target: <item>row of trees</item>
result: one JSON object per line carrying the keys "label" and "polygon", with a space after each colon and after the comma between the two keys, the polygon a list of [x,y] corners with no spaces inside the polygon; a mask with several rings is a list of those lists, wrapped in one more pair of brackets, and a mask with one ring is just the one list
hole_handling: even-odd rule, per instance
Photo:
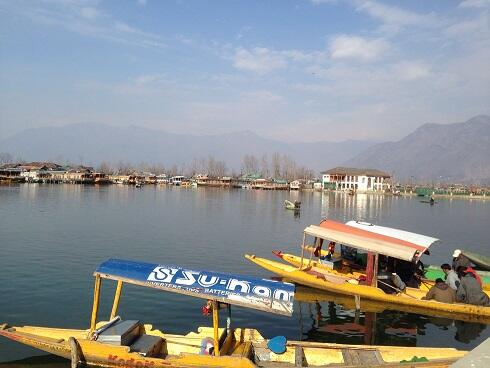
{"label": "row of trees", "polygon": [[252,173],[259,173],[263,177],[283,178],[288,180],[299,179],[312,179],[314,176],[314,171],[304,166],[299,165],[287,154],[282,155],[276,152],[271,156],[270,161],[267,155],[263,155],[260,159],[252,155],[244,155],[242,161],[242,172],[249,174]]}
{"label": "row of trees", "polygon": [[[266,154],[261,157],[257,157],[252,154],[247,154],[242,157],[240,172],[235,169],[229,169],[225,161],[218,160],[212,156],[205,158],[197,158],[187,165],[174,165],[167,167],[161,164],[150,164],[143,162],[137,164],[121,161],[114,163],[102,161],[94,170],[108,174],[120,173],[121,174],[131,173],[137,171],[150,172],[158,175],[164,173],[171,176],[178,175],[185,175],[190,177],[199,174],[206,174],[213,177],[221,177],[229,175],[235,177],[246,174],[251,175],[259,175],[265,178],[281,178],[289,180],[300,179],[311,179],[315,176],[313,170],[297,164],[289,155],[277,153],[273,153],[270,158]],[[7,153],[0,153],[0,163],[8,163],[13,162],[13,156]],[[64,161],[63,164],[72,167],[80,165]],[[25,162],[17,160],[16,162]]]}

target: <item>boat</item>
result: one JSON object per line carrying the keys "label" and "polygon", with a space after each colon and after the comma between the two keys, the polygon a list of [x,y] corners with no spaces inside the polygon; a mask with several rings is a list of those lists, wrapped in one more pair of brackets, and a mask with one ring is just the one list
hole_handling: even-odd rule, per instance
{"label": "boat", "polygon": [[292,202],[288,200],[285,200],[284,203],[285,208],[289,210],[300,210],[301,203],[300,201],[296,201]]}
{"label": "boat", "polygon": [[[289,367],[293,365],[324,366],[331,364],[338,366],[351,366],[357,362],[368,360],[378,366],[401,366],[400,361],[413,361],[413,357],[424,357],[424,362],[413,362],[412,366],[447,366],[468,353],[450,348],[435,348],[349,345],[298,341],[288,341],[281,336],[267,340],[255,329],[233,327],[231,317],[231,305],[255,309],[265,312],[288,316],[292,315],[295,289],[293,284],[213,272],[185,269],[181,267],[116,259],[109,259],[98,266],[94,273],[95,278],[94,297],[89,329],[72,329],[32,326],[10,326],[6,323],[0,324],[0,335],[15,341],[67,359],[72,359],[72,367],[80,364],[113,367],[117,366],[138,367],[220,367],[241,368],[264,367]],[[165,333],[137,320],[122,319],[117,313],[124,283],[208,300],[203,310],[212,312],[213,327],[199,327],[196,331],[181,335]],[[108,320],[98,321],[98,315],[102,280],[111,280],[117,282],[111,311]],[[225,327],[219,328],[219,318],[220,308],[228,312]]]}
{"label": "boat", "polygon": [[[381,227],[364,223],[349,222],[344,224],[329,220],[324,220],[319,225],[310,225],[304,230],[303,241],[305,247],[307,237],[312,237],[317,245],[326,240],[354,248],[367,254],[367,265],[363,273],[366,277],[356,277],[355,273],[343,274],[338,270],[342,260],[332,259],[326,267],[319,267],[318,262],[313,262],[313,254],[306,258],[304,247],[298,265],[290,265],[251,255],[244,255],[248,260],[294,283],[353,297],[359,301],[363,299],[391,304],[391,309],[396,309],[401,306],[416,309],[417,313],[432,315],[436,313],[450,313],[453,319],[471,319],[481,321],[490,321],[490,307],[479,306],[460,303],[444,303],[433,300],[422,300],[428,290],[407,287],[402,291],[392,286],[393,293],[387,293],[380,288],[384,282],[377,278],[378,263],[381,256],[409,262],[417,262],[424,253],[437,239],[396,229]],[[336,272],[324,272],[329,267]],[[387,235],[396,233],[398,238]],[[367,226],[371,231],[366,230]]]}
{"label": "boat", "polygon": [[[444,279],[445,275],[440,266],[434,265],[429,265],[425,267],[425,277],[429,280],[434,280],[438,278],[440,278]],[[490,289],[490,271],[476,270],[477,273],[481,278],[485,289]]]}
{"label": "boat", "polygon": [[490,257],[489,257],[475,253],[468,251],[462,251],[462,254],[468,258],[475,265],[482,270],[486,271],[490,271]]}

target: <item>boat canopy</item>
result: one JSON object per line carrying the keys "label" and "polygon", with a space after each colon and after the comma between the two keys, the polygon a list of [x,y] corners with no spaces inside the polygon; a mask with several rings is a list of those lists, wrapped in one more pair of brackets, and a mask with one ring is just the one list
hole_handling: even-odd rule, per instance
{"label": "boat canopy", "polygon": [[177,266],[173,266],[116,259],[109,259],[98,266],[93,275],[123,282],[201,298],[260,310],[272,313],[291,316],[293,311],[293,306],[295,286],[293,284],[263,279],[240,276],[214,272],[185,269]]}
{"label": "boat canopy", "polygon": [[427,249],[435,242],[439,241],[439,239],[419,234],[398,229],[380,226],[365,222],[355,221],[350,221],[345,224],[351,226],[361,229],[379,234],[388,236],[399,239],[404,240],[408,242],[413,243],[426,248]]}
{"label": "boat canopy", "polygon": [[323,220],[319,226],[313,225],[308,226],[304,231],[304,234],[349,246],[369,252],[383,255],[403,260],[410,261],[417,260],[428,247],[397,238],[369,231],[330,220]]}

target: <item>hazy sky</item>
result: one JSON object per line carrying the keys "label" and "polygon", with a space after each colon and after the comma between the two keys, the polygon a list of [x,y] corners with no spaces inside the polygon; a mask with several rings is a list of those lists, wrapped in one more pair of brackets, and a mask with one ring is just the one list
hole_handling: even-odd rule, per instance
{"label": "hazy sky", "polygon": [[99,122],[120,126],[135,125],[181,133],[214,134],[248,129],[267,137],[290,141],[361,139],[399,139],[424,122],[445,123],[464,121],[477,114],[490,114],[490,0],[442,1],[416,0],[396,1],[332,0],[221,1],[155,0],[112,1],[84,0],[0,0],[0,138],[28,128],[86,122]]}

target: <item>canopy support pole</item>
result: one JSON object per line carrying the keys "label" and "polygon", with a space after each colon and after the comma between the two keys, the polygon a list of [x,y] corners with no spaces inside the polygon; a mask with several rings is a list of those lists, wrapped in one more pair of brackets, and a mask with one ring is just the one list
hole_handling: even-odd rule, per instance
{"label": "canopy support pole", "polygon": [[219,304],[215,299],[212,303],[213,311],[213,318],[214,338],[214,354],[215,356],[219,356],[219,327],[219,314],[218,307],[219,309]]}
{"label": "canopy support pole", "polygon": [[227,319],[227,335],[230,335],[231,333],[231,305],[229,304],[227,304],[227,310],[228,314]]}
{"label": "canopy support pole", "polygon": [[303,234],[302,249],[301,258],[301,262],[299,267],[300,271],[303,267],[303,263],[305,247],[306,234],[304,232]]}
{"label": "canopy support pole", "polygon": [[110,317],[109,320],[111,320],[116,316],[118,308],[120,298],[122,290],[123,282],[120,280],[118,280],[114,298],[113,304]]}
{"label": "canopy support pole", "polygon": [[378,279],[377,280],[378,272],[379,255],[377,252],[374,257],[374,263],[373,276],[372,285],[373,287],[377,287],[377,283]]}
{"label": "canopy support pole", "polygon": [[[320,240],[320,238],[315,237],[314,245],[315,249],[318,247]],[[309,267],[311,263],[313,257],[314,251],[312,251],[309,258],[307,267]]]}
{"label": "canopy support pole", "polygon": [[95,277],[94,297],[93,304],[91,319],[90,331],[92,332],[95,330],[96,324],[97,316],[99,305],[100,294],[101,278],[99,274],[98,273]]}

